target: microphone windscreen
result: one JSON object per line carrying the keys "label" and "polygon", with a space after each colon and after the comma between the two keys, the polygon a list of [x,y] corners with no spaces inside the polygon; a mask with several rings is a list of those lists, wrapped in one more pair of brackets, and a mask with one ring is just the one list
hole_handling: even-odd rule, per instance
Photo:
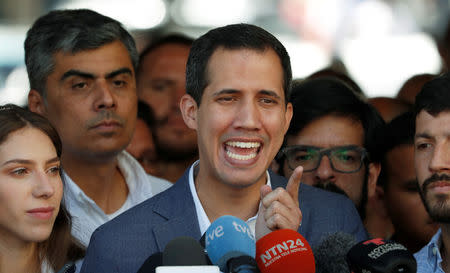
{"label": "microphone windscreen", "polygon": [[198,241],[190,237],[181,236],[174,239],[167,244],[164,250],[162,257],[162,261],[164,266],[173,266],[196,265],[207,265],[206,255],[203,248]]}
{"label": "microphone windscreen", "polygon": [[156,267],[160,266],[163,264],[162,260],[162,256],[163,256],[162,252],[157,252],[148,257],[140,268],[138,272],[136,273],[155,273],[156,271]]}
{"label": "microphone windscreen", "polygon": [[336,232],[326,237],[321,241],[319,245],[313,248],[314,255],[316,264],[316,273],[343,273],[350,272],[347,262],[347,253],[356,243],[353,235],[342,232]]}
{"label": "microphone windscreen", "polygon": [[413,254],[408,251],[406,247],[398,243],[391,241],[378,238],[361,242],[352,247],[347,254],[347,261],[350,268],[354,273],[366,272],[379,273],[415,273],[417,269],[417,264]]}
{"label": "microphone windscreen", "polygon": [[294,230],[286,229],[280,229],[272,232],[259,239],[256,243],[256,260],[259,268],[262,273],[284,273],[288,272],[315,273],[315,268],[314,256],[309,244],[304,237]]}
{"label": "microphone windscreen", "polygon": [[228,215],[220,217],[210,225],[205,234],[205,244],[208,255],[212,263],[219,266],[221,271],[226,272],[227,270],[227,262],[231,259],[236,257],[245,256],[255,257],[255,239],[248,225],[242,220],[236,217]]}

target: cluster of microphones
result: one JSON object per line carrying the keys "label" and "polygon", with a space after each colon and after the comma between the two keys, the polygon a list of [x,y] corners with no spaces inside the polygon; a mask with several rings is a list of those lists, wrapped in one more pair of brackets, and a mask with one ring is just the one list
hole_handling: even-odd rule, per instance
{"label": "cluster of microphones", "polygon": [[257,272],[266,273],[287,273],[291,272],[306,273],[346,273],[409,273],[416,272],[417,265],[413,256],[403,245],[390,241],[379,239],[374,239],[356,243],[352,236],[344,233],[337,233],[329,235],[316,247],[312,249],[304,237],[295,231],[286,229],[277,230],[270,233],[256,241],[248,225],[242,220],[236,217],[227,215],[219,218],[211,224],[199,242],[190,237],[178,237],[169,242],[162,253],[158,252],[150,256],[139,269],[138,273],[147,273],[151,272],[162,273],[253,273]]}

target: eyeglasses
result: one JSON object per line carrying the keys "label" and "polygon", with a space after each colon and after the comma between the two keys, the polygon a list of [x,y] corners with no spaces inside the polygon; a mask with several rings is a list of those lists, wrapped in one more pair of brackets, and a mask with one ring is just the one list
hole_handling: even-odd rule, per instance
{"label": "eyeglasses", "polygon": [[282,149],[282,153],[285,155],[289,168],[293,170],[300,165],[303,166],[305,172],[316,170],[319,166],[323,156],[326,155],[330,161],[330,164],[333,170],[342,173],[353,173],[359,171],[363,165],[364,159],[368,158],[368,152],[363,148],[355,145],[341,146],[325,149],[313,146],[301,145],[296,145],[292,146],[289,146]]}

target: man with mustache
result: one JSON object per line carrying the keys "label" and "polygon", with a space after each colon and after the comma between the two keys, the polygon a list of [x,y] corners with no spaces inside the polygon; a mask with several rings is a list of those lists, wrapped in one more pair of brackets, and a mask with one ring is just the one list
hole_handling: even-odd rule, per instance
{"label": "man with mustache", "polygon": [[384,123],[381,117],[372,106],[362,100],[358,94],[347,84],[335,77],[320,77],[293,84],[291,100],[294,110],[293,117],[285,137],[283,148],[276,161],[280,164],[279,172],[288,178],[297,166],[303,165],[304,171],[302,178],[303,183],[327,190],[343,194],[350,198],[356,206],[369,234],[379,236],[376,229],[371,229],[372,225],[366,215],[366,205],[369,199],[375,195],[376,184],[381,168],[374,139],[376,132]]}
{"label": "man with mustache", "polygon": [[181,177],[184,172],[198,157],[196,131],[187,127],[183,120],[179,105],[180,99],[186,92],[185,84],[186,82],[185,76],[186,64],[193,39],[187,37],[179,34],[172,34],[156,39],[143,50],[140,56],[140,60],[137,72],[137,82],[138,98],[149,104],[154,111],[156,122],[153,130],[155,138],[155,145],[157,153],[157,159],[153,164],[159,176],[174,183]]}
{"label": "man with mustache", "polygon": [[[430,217],[424,206],[420,196],[414,165],[414,150],[415,118],[413,112],[407,112],[391,120],[383,130],[382,135],[379,139],[378,146],[383,154],[382,167],[377,188],[384,203],[384,207],[379,208],[385,211],[392,223],[395,232],[390,239],[402,244],[412,253],[416,252],[426,245],[437,230],[438,226]],[[414,217],[411,217],[411,211],[414,211]]]}
{"label": "man with mustache", "polygon": [[414,158],[419,190],[425,207],[433,220],[439,223],[440,228],[427,245],[414,255],[418,265],[417,272],[450,272],[450,75],[447,73],[426,83],[420,92],[416,97],[415,104],[415,138],[414,142],[415,148]]}
{"label": "man with mustache", "polygon": [[135,78],[138,56],[133,38],[122,26],[119,22],[90,10],[65,10],[51,12],[39,18],[28,31],[25,43],[25,58],[30,84],[28,103],[30,110],[46,116],[57,130],[62,139],[62,150],[61,161],[64,169],[63,176],[65,180],[65,199],[66,205],[73,218],[72,233],[84,246],[88,245],[92,232],[99,226],[144,200],[169,187],[170,183],[152,176],[148,176],[136,160],[124,151],[131,139],[137,116],[137,100]]}

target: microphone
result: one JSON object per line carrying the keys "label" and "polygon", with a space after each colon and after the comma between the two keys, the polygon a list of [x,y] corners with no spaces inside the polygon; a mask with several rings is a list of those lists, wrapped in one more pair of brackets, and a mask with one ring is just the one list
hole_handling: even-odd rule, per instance
{"label": "microphone", "polygon": [[155,273],[157,267],[162,265],[163,263],[162,259],[163,255],[162,252],[156,252],[147,258],[137,273]]}
{"label": "microphone", "polygon": [[197,265],[207,265],[207,261],[205,253],[199,242],[194,239],[190,237],[182,236],[174,239],[167,244],[162,255],[162,264],[165,266],[174,266]]}
{"label": "microphone", "polygon": [[197,241],[190,237],[177,237],[168,243],[165,248],[163,253],[159,252],[152,254],[143,264],[137,273],[175,273],[179,272],[190,273],[219,273],[219,270],[217,266],[207,266],[207,259],[203,248]]}
{"label": "microphone", "polygon": [[316,273],[340,273],[351,272],[347,263],[347,253],[356,243],[353,235],[342,232],[336,232],[326,237],[321,241],[319,245],[313,248],[314,255],[316,264]]}
{"label": "microphone", "polygon": [[262,273],[283,273],[290,272],[313,273],[315,272],[315,267],[314,256],[310,246],[306,239],[297,232],[289,229],[280,229],[272,232],[259,239],[256,243],[256,259],[258,266]]}
{"label": "microphone", "polygon": [[350,249],[347,255],[347,261],[350,268],[354,273],[370,272],[375,273],[415,273],[417,269],[417,264],[413,254],[408,251],[406,247],[398,243],[380,238],[376,238],[358,243]]}
{"label": "microphone", "polygon": [[225,273],[246,273],[259,272],[255,259],[255,239],[248,225],[242,220],[236,217],[228,215],[220,217],[210,225],[205,234],[205,244],[208,255],[212,263],[218,265],[221,271]]}

